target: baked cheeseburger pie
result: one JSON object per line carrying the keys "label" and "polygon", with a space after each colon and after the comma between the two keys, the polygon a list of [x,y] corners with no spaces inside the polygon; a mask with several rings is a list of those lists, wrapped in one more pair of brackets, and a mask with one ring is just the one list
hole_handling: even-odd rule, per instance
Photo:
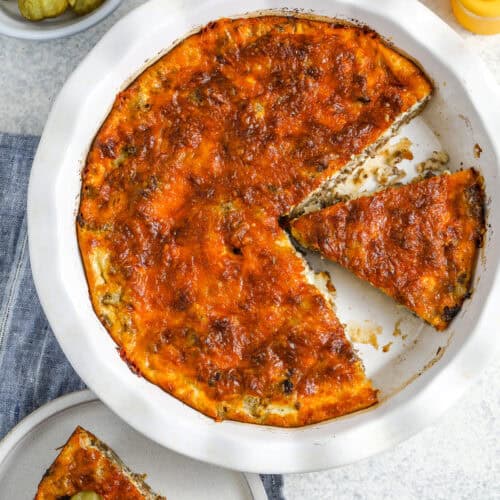
{"label": "baked cheeseburger pie", "polygon": [[81,201],[77,221],[78,239],[93,307],[131,369],[187,404],[213,418],[281,426],[300,426],[343,415],[376,404],[377,396],[330,303],[314,283],[314,277],[280,225],[280,217],[300,212],[316,201],[332,176],[345,165],[357,165],[395,133],[399,125],[418,113],[431,94],[432,85],[417,65],[388,46],[376,33],[364,27],[290,17],[268,16],[214,22],[187,38],[142,73],[127,89],[120,93],[91,146],[82,175]]}

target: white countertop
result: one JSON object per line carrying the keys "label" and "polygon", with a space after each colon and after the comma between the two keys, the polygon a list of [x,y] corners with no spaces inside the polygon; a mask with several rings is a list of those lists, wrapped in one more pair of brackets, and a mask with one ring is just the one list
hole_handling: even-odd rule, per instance
{"label": "white countertop", "polygon": [[[431,427],[391,450],[369,459],[341,468],[319,473],[288,475],[284,478],[284,490],[287,500],[344,499],[485,499],[500,498],[500,427],[498,423],[500,416],[500,359],[485,369],[478,382],[471,387],[462,399]],[[126,0],[112,15],[97,26],[73,37],[47,42],[31,42],[0,37],[0,131],[40,135],[53,100],[70,73],[107,30],[123,15],[143,2],[139,0]],[[422,0],[465,38],[468,45],[484,59],[500,84],[500,35],[487,37],[472,35],[461,29],[454,20],[447,0]]]}

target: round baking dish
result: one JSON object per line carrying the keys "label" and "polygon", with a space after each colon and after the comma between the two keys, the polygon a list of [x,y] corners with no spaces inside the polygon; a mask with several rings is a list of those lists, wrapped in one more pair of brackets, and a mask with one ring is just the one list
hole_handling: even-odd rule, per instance
{"label": "round baking dish", "polygon": [[177,40],[210,21],[222,17],[239,17],[248,11],[247,1],[207,0],[200,5],[153,0],[126,16],[101,40],[70,77],[53,106],[34,161],[28,196],[28,215],[31,264],[41,303],[65,354],[88,386],[117,414],[137,430],[162,445],[192,457],[226,467],[253,472],[301,472],[328,468],[355,461],[386,449],[425,427],[450,407],[489,360],[500,340],[495,329],[500,319],[498,265],[500,257],[500,185],[498,181],[500,158],[500,94],[484,65],[465,48],[459,36],[417,1],[321,0],[255,0],[251,9],[300,14],[306,13],[333,18],[354,19],[369,25],[420,62],[436,83],[436,92],[426,111],[403,132],[412,136],[415,147],[443,148],[451,155],[450,167],[477,166],[485,178],[488,201],[488,236],[476,273],[473,295],[446,333],[438,333],[407,315],[378,293],[336,268],[332,273],[339,295],[337,304],[341,321],[376,318],[388,337],[396,320],[406,321],[411,343],[401,343],[388,354],[357,344],[370,376],[381,390],[382,401],[376,408],[323,423],[297,429],[285,429],[230,422],[216,423],[131,372],[121,360],[112,341],[92,310],[76,240],[75,216],[80,188],[80,172],[92,139],[108,112],[117,92]]}

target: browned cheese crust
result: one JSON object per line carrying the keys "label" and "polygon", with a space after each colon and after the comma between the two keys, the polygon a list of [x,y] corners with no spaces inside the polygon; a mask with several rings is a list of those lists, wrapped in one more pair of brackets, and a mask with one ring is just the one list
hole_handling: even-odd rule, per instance
{"label": "browned cheese crust", "polygon": [[327,258],[337,262],[395,299],[439,330],[445,329],[461,307],[470,292],[472,274],[485,229],[484,212],[484,196],[481,178],[475,170],[469,169],[452,174],[429,178],[400,187],[394,187],[372,195],[341,203],[296,219],[291,224],[292,234],[302,246],[319,252]]}
{"label": "browned cheese crust", "polygon": [[278,220],[352,158],[379,139],[401,116],[430,95],[431,85],[417,66],[385,45],[376,33],[363,28],[285,17],[262,17],[215,22],[176,46],[120,93],[91,147],[83,173],[81,203],[77,221],[78,239],[94,309],[133,370],[198,410],[214,418],[284,426],[298,426],[342,415],[375,404],[376,396],[329,303],[306,278],[304,261],[296,254]]}
{"label": "browned cheese crust", "polygon": [[88,491],[96,493],[104,500],[166,500],[165,498],[155,494],[144,481],[141,475],[133,474],[109,448],[91,433],[78,426],[64,446],[56,459],[46,472],[38,487],[35,500],[66,500],[78,493]]}

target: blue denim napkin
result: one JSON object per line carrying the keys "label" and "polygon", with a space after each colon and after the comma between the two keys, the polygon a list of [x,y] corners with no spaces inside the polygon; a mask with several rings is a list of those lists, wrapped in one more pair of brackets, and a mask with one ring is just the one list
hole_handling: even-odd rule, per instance
{"label": "blue denim napkin", "polygon": [[[29,261],[26,220],[26,196],[30,170],[39,137],[4,134],[0,133],[0,439],[21,419],[43,404],[64,394],[86,388],[84,384],[67,361],[52,332],[39,303],[32,278]],[[270,500],[282,500],[282,477],[278,475],[261,475],[262,480]]]}

